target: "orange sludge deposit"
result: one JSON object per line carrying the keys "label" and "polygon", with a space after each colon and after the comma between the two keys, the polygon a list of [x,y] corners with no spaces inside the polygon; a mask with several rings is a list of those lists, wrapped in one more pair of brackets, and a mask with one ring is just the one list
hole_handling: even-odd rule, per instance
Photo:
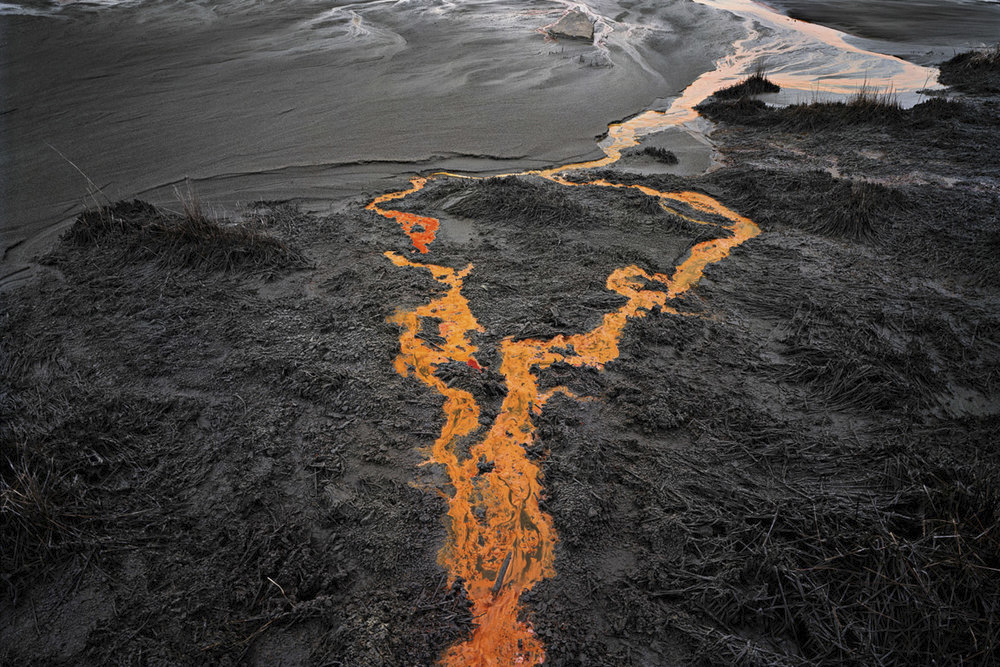
{"label": "orange sludge deposit", "polygon": [[[595,181],[592,185],[635,188],[658,199],[668,211],[667,202],[681,204],[693,212],[685,217],[703,224],[721,224],[732,235],[696,244],[671,275],[651,274],[634,265],[614,270],[605,282],[608,289],[627,298],[625,305],[604,315],[601,324],[591,331],[544,340],[503,340],[500,371],[506,382],[506,395],[498,415],[486,434],[470,445],[466,456],[458,453],[479,428],[479,406],[471,393],[450,386],[435,374],[441,365],[456,361],[481,370],[468,334],[483,331],[461,290],[474,266],[458,269],[414,262],[392,252],[384,253],[396,266],[426,270],[446,289],[428,303],[389,318],[402,329],[395,369],[404,377],[412,375],[442,395],[445,423],[425,462],[444,466],[454,490],[447,499],[449,532],[438,559],[452,580],[462,579],[476,624],[471,637],[447,649],[440,662],[451,667],[541,664],[545,658],[544,648],[529,624],[519,618],[519,597],[543,578],[554,576],[554,549],[557,538],[552,518],[538,506],[543,493],[540,468],[527,456],[525,448],[537,438],[533,418],[556,392],[573,396],[564,386],[545,391],[539,389],[538,374],[556,363],[600,369],[619,355],[618,345],[627,322],[652,311],[675,312],[666,302],[692,288],[708,265],[727,256],[732,248],[759,234],[758,226],[708,196],[692,192],[665,193],[650,188]],[[380,210],[375,204],[420,190],[427,180],[414,178],[412,189],[377,199],[368,208],[399,221],[398,212]],[[423,318],[434,320],[444,344],[430,344],[419,337]],[[726,223],[698,220],[698,213],[721,217]],[[418,249],[425,253],[427,240],[422,247],[404,225]]]}
{"label": "orange sludge deposit", "polygon": [[[564,386],[541,392],[537,374],[557,363],[600,369],[619,355],[618,345],[627,322],[655,310],[676,313],[666,302],[689,290],[701,277],[706,266],[725,258],[734,247],[759,234],[759,227],[712,198],[695,192],[661,192],[646,186],[613,183],[604,179],[581,183],[568,180],[563,172],[604,167],[620,159],[624,149],[638,145],[641,135],[686,121],[695,113],[685,97],[667,112],[648,111],[624,122],[609,126],[604,158],[511,176],[537,176],[565,186],[592,186],[634,189],[657,199],[663,209],[695,223],[721,225],[732,235],[699,243],[670,275],[650,274],[635,265],[614,270],[605,285],[628,300],[626,304],[604,316],[600,325],[588,332],[545,340],[502,341],[500,373],[505,377],[506,396],[489,431],[468,447],[468,455],[459,456],[479,427],[479,406],[470,392],[450,387],[436,373],[440,365],[455,361],[481,371],[469,333],[483,331],[460,290],[474,266],[461,270],[413,262],[391,252],[385,254],[396,266],[425,269],[447,289],[424,306],[395,314],[390,320],[401,327],[400,352],[395,361],[395,370],[405,377],[411,374],[444,397],[444,426],[425,463],[444,465],[454,491],[447,497],[449,532],[438,559],[453,581],[462,579],[476,624],[471,637],[447,649],[440,662],[449,667],[532,665],[544,662],[544,647],[527,622],[519,619],[521,595],[544,578],[554,576],[554,549],[557,538],[552,518],[538,507],[543,492],[540,471],[524,449],[537,438],[533,418],[556,392],[574,397]],[[366,208],[399,223],[418,251],[426,254],[439,226],[438,219],[379,208],[379,204],[416,193],[435,177],[476,178],[442,173],[411,180],[411,188],[377,197]],[[429,344],[419,337],[422,318],[436,320],[444,345]],[[651,289],[650,284],[661,284],[666,290]]]}
{"label": "orange sludge deposit", "polygon": [[403,198],[423,188],[429,179],[422,177],[416,177],[411,180],[411,188],[401,191],[380,195],[366,206],[366,210],[371,210],[384,217],[395,220],[399,223],[403,230],[410,238],[415,248],[425,255],[428,251],[428,245],[434,241],[439,224],[437,218],[421,216],[415,214],[393,210],[382,209],[378,205],[384,202]]}

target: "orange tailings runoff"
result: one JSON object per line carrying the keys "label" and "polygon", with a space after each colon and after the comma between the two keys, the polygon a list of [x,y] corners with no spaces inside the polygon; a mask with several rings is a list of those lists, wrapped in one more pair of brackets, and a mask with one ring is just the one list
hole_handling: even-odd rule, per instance
{"label": "orange tailings runoff", "polygon": [[[698,117],[695,105],[719,88],[736,82],[775,47],[754,28],[734,45],[736,51],[689,85],[666,111],[648,111],[608,127],[607,137],[600,143],[604,158],[508,176],[536,176],[564,186],[592,186],[634,189],[656,199],[662,208],[696,223],[718,225],[731,232],[729,237],[698,243],[670,274],[649,273],[634,265],[615,269],[607,279],[607,288],[625,297],[628,303],[604,315],[602,323],[591,331],[544,340],[503,340],[500,366],[507,392],[497,417],[484,436],[472,438],[479,429],[480,409],[471,393],[451,387],[436,375],[439,366],[455,361],[481,371],[469,334],[483,331],[462,294],[463,282],[474,270],[471,264],[461,270],[411,261],[394,252],[385,253],[396,266],[428,271],[444,289],[427,304],[390,318],[401,328],[400,351],[394,366],[403,377],[411,375],[443,395],[445,423],[425,462],[444,465],[455,493],[447,496],[449,533],[438,559],[452,580],[462,579],[477,623],[471,636],[447,649],[440,662],[450,667],[529,665],[544,662],[544,646],[520,615],[519,597],[544,578],[554,576],[554,546],[557,539],[552,518],[538,507],[542,491],[540,469],[526,456],[525,447],[537,438],[533,419],[556,392],[573,396],[565,387],[541,391],[538,375],[556,363],[600,369],[619,355],[618,344],[628,321],[654,311],[676,313],[667,303],[696,285],[707,266],[725,258],[733,248],[761,233],[757,225],[708,196],[692,192],[661,192],[645,186],[612,183],[604,179],[577,183],[567,172],[605,167],[620,159],[625,149],[638,145],[641,137],[671,127],[683,127]],[[931,71],[851,46],[835,31],[790,20],[751,0],[697,0],[753,18],[779,30],[782,38],[830,45],[842,52],[874,58],[894,72],[891,83],[895,90],[917,90],[933,82]],[[379,207],[385,202],[403,199],[437,176],[474,177],[443,173],[411,179],[411,188],[377,197],[366,208],[399,223],[417,251],[426,254],[440,224],[437,219]],[[777,83],[794,89],[848,92],[869,81],[847,76],[827,83],[809,69],[799,74],[784,72]],[[436,346],[419,338],[423,319],[436,323],[444,343]],[[465,456],[460,454],[471,439],[475,440]]]}
{"label": "orange tailings runoff", "polygon": [[[401,376],[412,376],[442,395],[445,422],[424,463],[443,465],[455,492],[446,495],[449,532],[438,559],[453,581],[462,579],[476,624],[471,636],[447,649],[439,662],[449,667],[535,665],[544,662],[545,648],[528,623],[520,618],[519,597],[544,578],[554,576],[554,549],[557,537],[552,518],[538,506],[543,493],[540,468],[526,455],[526,447],[538,439],[533,419],[556,392],[573,397],[566,387],[540,390],[538,375],[556,363],[600,369],[619,356],[618,344],[628,321],[654,311],[677,313],[667,302],[694,287],[708,265],[726,257],[733,248],[761,233],[757,225],[708,196],[693,192],[661,192],[645,186],[618,184],[603,180],[580,183],[569,180],[565,172],[603,167],[620,159],[623,149],[637,145],[642,135],[684,122],[694,115],[692,98],[682,96],[668,112],[648,112],[609,127],[608,138],[602,145],[605,158],[510,176],[537,176],[565,186],[593,186],[634,189],[658,200],[663,209],[697,223],[722,226],[731,236],[698,243],[671,274],[650,273],[634,265],[615,269],[607,279],[606,287],[628,299],[623,306],[604,315],[601,323],[591,331],[544,340],[503,340],[500,371],[506,380],[506,394],[498,415],[484,436],[477,437],[464,456],[459,453],[480,428],[480,410],[472,393],[451,387],[436,374],[441,365],[457,362],[482,371],[470,334],[483,331],[461,290],[474,266],[460,269],[413,261],[391,251],[384,254],[396,266],[428,271],[443,288],[428,304],[394,314],[389,320],[400,327],[400,351],[394,367]],[[440,224],[437,219],[380,207],[385,202],[403,199],[437,176],[473,177],[443,173],[411,179],[411,188],[377,197],[366,208],[399,224],[419,253],[426,254]],[[425,320],[435,323],[443,344],[432,344],[419,337]]]}
{"label": "orange tailings runoff", "polygon": [[366,210],[371,210],[384,217],[395,220],[399,223],[403,230],[410,238],[415,248],[422,253],[428,253],[428,246],[435,238],[439,223],[438,219],[400,211],[383,209],[378,206],[384,202],[403,198],[423,188],[429,179],[421,177],[416,177],[410,180],[412,187],[406,190],[384,194],[376,198],[366,206]]}
{"label": "orange tailings runoff", "polygon": [[[405,377],[411,375],[444,396],[444,425],[425,462],[444,466],[455,492],[448,497],[449,534],[438,558],[452,580],[462,579],[477,624],[470,638],[447,649],[440,662],[451,667],[533,665],[544,662],[544,647],[527,622],[519,619],[519,597],[543,578],[554,576],[554,548],[557,538],[552,518],[538,507],[543,493],[540,469],[526,454],[525,447],[537,439],[533,418],[556,392],[573,396],[564,386],[544,391],[539,388],[538,374],[556,363],[600,369],[619,355],[618,345],[627,321],[655,311],[676,313],[666,302],[690,289],[700,278],[706,266],[725,258],[732,248],[759,234],[758,226],[708,196],[692,192],[666,193],[643,187],[596,181],[593,185],[635,188],[658,199],[667,211],[675,201],[693,212],[686,218],[712,225],[696,218],[702,212],[728,220],[729,237],[695,244],[687,258],[669,275],[648,272],[634,265],[617,269],[607,278],[607,288],[627,298],[627,304],[604,315],[602,323],[591,331],[544,340],[502,341],[500,373],[505,377],[507,392],[499,413],[486,435],[469,447],[467,456],[459,456],[459,442],[479,429],[480,409],[471,393],[450,386],[436,375],[440,365],[458,361],[481,371],[469,334],[483,331],[461,290],[474,265],[458,269],[412,261],[392,251],[384,254],[396,266],[426,270],[444,289],[428,303],[411,310],[398,312],[389,320],[401,327],[400,352],[395,361],[396,372]],[[419,337],[424,319],[436,322],[443,344],[430,344]],[[377,200],[369,207],[392,220],[411,215],[377,209],[373,204],[405,195],[395,193]],[[415,238],[403,222],[417,249],[426,253],[427,237]],[[413,193],[427,181],[415,178]]]}

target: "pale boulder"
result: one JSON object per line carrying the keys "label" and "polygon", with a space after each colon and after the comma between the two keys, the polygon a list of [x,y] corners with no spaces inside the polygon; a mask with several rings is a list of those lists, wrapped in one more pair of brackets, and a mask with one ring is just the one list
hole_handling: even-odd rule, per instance
{"label": "pale boulder", "polygon": [[593,40],[594,32],[594,24],[586,14],[578,10],[571,10],[561,17],[558,21],[547,28],[547,31],[552,37],[561,38],[584,39],[589,41]]}

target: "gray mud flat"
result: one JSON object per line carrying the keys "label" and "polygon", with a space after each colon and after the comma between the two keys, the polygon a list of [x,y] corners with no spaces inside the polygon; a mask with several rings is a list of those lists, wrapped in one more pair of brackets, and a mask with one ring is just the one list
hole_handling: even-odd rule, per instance
{"label": "gray mud flat", "polygon": [[[136,202],[86,214],[45,260],[45,273],[3,299],[0,410],[2,456],[0,662],[15,664],[187,664],[426,665],[468,632],[472,622],[461,587],[448,587],[435,558],[445,534],[441,471],[417,465],[442,425],[440,397],[393,371],[398,332],[386,317],[430,300],[438,287],[425,272],[395,267],[381,254],[389,250],[448,267],[474,263],[463,292],[487,332],[475,339],[484,373],[457,363],[440,371],[474,394],[490,420],[503,397],[497,346],[504,337],[546,337],[590,329],[622,299],[603,287],[609,271],[626,264],[667,272],[709,231],[666,213],[639,193],[514,178],[475,182],[439,179],[400,206],[441,217],[442,231],[427,257],[416,256],[396,226],[355,204],[322,219],[264,201],[247,208],[240,227],[194,224]],[[531,453],[544,471],[548,510],[559,532],[555,577],[541,582],[523,602],[553,665],[640,665],[995,664],[1000,655],[1000,451],[1000,364],[998,99],[973,93],[958,107],[888,120],[821,110],[806,112],[810,128],[736,100],[716,134],[726,166],[702,178],[606,170],[605,179],[709,194],[756,221],[764,232],[735,250],[674,306],[689,316],[655,314],[628,324],[617,359],[602,372],[554,366],[542,380],[597,400],[551,399],[539,419],[540,441]]]}
{"label": "gray mud flat", "polygon": [[[98,10],[85,3],[65,3],[56,16],[0,15],[0,135],[0,262],[20,262],[52,244],[86,201],[91,189],[69,160],[113,198],[138,196],[157,204],[171,205],[174,187],[189,177],[204,197],[226,208],[260,198],[292,198],[319,206],[356,197],[361,190],[411,169],[512,171],[595,155],[593,136],[604,130],[608,120],[630,114],[659,96],[678,93],[726,52],[736,20],[687,0],[628,2],[641,26],[634,31],[621,23],[601,47],[586,40],[551,41],[538,31],[564,13],[563,5],[542,0],[395,3],[298,0],[259,4],[228,0],[205,3],[165,0],[158,2],[122,2]],[[603,8],[613,16],[622,11],[616,0]],[[610,58],[615,67],[596,66]]]}

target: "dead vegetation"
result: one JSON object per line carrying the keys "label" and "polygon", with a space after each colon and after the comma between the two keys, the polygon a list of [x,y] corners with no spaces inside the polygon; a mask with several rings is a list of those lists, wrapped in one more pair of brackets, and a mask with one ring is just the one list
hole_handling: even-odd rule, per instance
{"label": "dead vegetation", "polygon": [[894,192],[885,186],[864,181],[851,181],[842,179],[833,188],[828,206],[818,210],[805,221],[805,228],[816,233],[855,240],[874,240],[878,238],[885,223],[885,208],[892,205]]}
{"label": "dead vegetation", "polygon": [[[540,387],[568,386],[583,400],[556,395],[536,417],[540,438],[526,449],[545,472],[541,502],[559,530],[557,572],[528,595],[526,612],[554,665],[994,665],[1000,658],[1000,463],[996,449],[1000,356],[996,296],[997,195],[977,183],[889,185],[812,169],[800,158],[815,146],[806,135],[779,138],[796,150],[781,154],[774,133],[739,127],[722,138],[745,138],[731,165],[699,179],[600,172],[585,177],[705,192],[758,222],[764,232],[709,269],[688,297],[670,303],[692,316],[654,314],[628,323],[617,359],[601,371],[556,364],[540,375]],[[422,271],[393,268],[380,253],[409,246],[396,227],[356,207],[335,221],[299,216],[263,203],[247,228],[319,257],[308,273],[282,270],[279,282],[261,281],[253,260],[219,260],[213,244],[259,244],[279,268],[297,266],[266,241],[203,225],[197,209],[173,216],[133,202],[82,218],[47,262],[60,272],[11,295],[0,316],[0,661],[21,664],[82,663],[403,665],[432,663],[472,622],[461,587],[448,587],[434,559],[445,529],[439,470],[419,466],[420,451],[440,433],[440,399],[392,369],[398,333],[386,320],[396,307],[424,303],[440,286]],[[440,377],[477,395],[486,427],[504,396],[498,347],[504,337],[544,337],[591,328],[622,302],[603,288],[608,271],[629,262],[666,272],[712,227],[685,222],[634,189],[557,186],[532,179],[440,180],[404,202],[423,214],[466,216],[479,226],[468,242],[436,241],[430,261],[456,267],[475,262],[463,293],[488,332],[474,337],[482,373],[458,362],[439,368]],[[943,101],[921,112],[982,130],[959,140],[990,136],[989,120]],[[880,165],[909,174],[915,126],[903,124],[905,141],[886,142]],[[873,138],[852,128],[815,135],[824,150],[855,153]],[[938,155],[964,179],[982,174],[960,149]],[[431,343],[440,332],[431,321],[421,335]]]}
{"label": "dead vegetation", "polygon": [[743,98],[768,93],[776,93],[781,91],[780,86],[769,80],[766,76],[766,72],[762,67],[758,67],[752,74],[738,83],[732,86],[718,90],[712,96],[719,100],[726,100]]}
{"label": "dead vegetation", "polygon": [[640,147],[624,150],[622,155],[631,156],[646,156],[651,157],[661,164],[674,165],[678,163],[678,158],[673,152],[664,148],[657,146],[644,146]]}
{"label": "dead vegetation", "polygon": [[[742,452],[761,471],[776,465],[823,461],[867,479],[855,489],[826,486],[819,480],[789,480],[786,493],[776,498],[753,480],[753,473],[741,475],[741,502],[733,503],[716,496],[716,513],[698,513],[684,520],[689,529],[688,564],[676,578],[672,588],[692,603],[691,607],[720,625],[703,637],[702,655],[711,664],[848,664],[871,665],[939,663],[989,665],[1000,653],[1000,592],[995,575],[1000,562],[996,461],[981,452],[965,462],[933,445],[934,434],[883,435],[892,445],[877,451],[847,450],[839,455],[857,457],[849,464],[837,466],[829,455],[798,457],[766,446]],[[987,424],[969,424],[976,434],[970,442],[984,446]],[[859,466],[867,462],[875,473],[866,476]],[[701,625],[695,620],[684,628],[693,633]],[[713,528],[708,537],[698,530],[706,523]],[[860,488],[881,489],[879,493],[864,493]],[[762,642],[751,638],[758,634],[770,638]]]}
{"label": "dead vegetation", "polygon": [[120,261],[157,261],[167,265],[210,271],[272,270],[305,266],[303,255],[272,235],[266,228],[251,221],[227,223],[207,217],[196,199],[182,199],[183,214],[172,214],[141,201],[122,202],[81,213],[67,234],[68,239],[79,244],[114,248]]}
{"label": "dead vegetation", "polygon": [[736,171],[730,174],[730,189],[738,198],[746,211],[762,222],[785,224],[807,231],[826,236],[864,242],[876,242],[884,238],[893,224],[898,223],[913,211],[914,205],[901,191],[877,183],[834,177],[826,172],[793,173],[773,171],[760,173]]}
{"label": "dead vegetation", "polygon": [[[593,612],[557,580],[544,582],[532,601],[541,609],[536,627],[558,657],[599,656],[595,664],[815,665],[994,664],[1000,657],[1000,464],[992,435],[999,426],[995,399],[1000,379],[993,366],[1000,351],[995,300],[977,288],[995,283],[984,246],[995,247],[997,199],[988,187],[880,183],[803,168],[805,151],[842,156],[869,145],[870,137],[843,123],[844,108],[809,110],[827,116],[816,135],[776,135],[739,124],[716,139],[743,139],[729,155],[732,165],[688,186],[719,197],[760,224],[765,234],[709,270],[697,291],[717,320],[651,318],[635,324],[614,370],[632,384],[608,386],[602,415],[613,436],[596,429],[586,410],[563,402],[547,408],[542,419],[547,500],[563,539],[558,571],[605,604]],[[879,144],[888,176],[912,168],[902,157],[936,133],[941,143],[928,153],[964,167],[963,144],[989,151],[990,118],[965,105],[933,99],[895,125],[892,101],[866,99],[848,111],[874,129],[900,130]],[[605,179],[676,188],[672,177],[605,173]],[[974,386],[987,402],[952,402],[950,397]],[[620,549],[622,534],[636,536],[629,554]],[[587,629],[567,636],[567,616]],[[691,652],[660,653],[686,641]],[[733,386],[725,378],[735,373],[743,378]]]}
{"label": "dead vegetation", "polygon": [[[737,168],[723,171],[704,179],[704,183],[694,184],[694,189],[716,194],[723,187],[730,201],[759,224],[794,228],[827,237],[875,244],[885,239],[893,227],[900,224],[919,208],[910,194],[899,189],[868,181],[834,177],[828,172],[819,170],[799,172]],[[626,183],[647,182],[659,188],[672,187],[672,180],[650,177],[645,179],[627,174],[608,171],[602,177]]]}
{"label": "dead vegetation", "polygon": [[[907,109],[902,108],[893,89],[881,89],[866,82],[846,102],[817,102],[779,107],[770,107],[762,101],[751,97],[756,91],[765,92],[766,79],[759,81],[756,74],[740,84],[717,92],[697,107],[699,113],[715,121],[792,131],[817,131],[857,126],[875,127],[903,131],[918,129],[933,129],[941,135],[950,134],[950,125],[956,123],[996,125],[998,121],[995,114],[987,109],[975,109],[961,100],[933,98]],[[1000,91],[1000,45],[986,50],[961,53],[939,66],[941,83],[966,92],[987,94]]]}
{"label": "dead vegetation", "polygon": [[[717,226],[700,224],[669,213],[657,200],[634,190],[587,185],[586,181],[603,178],[625,182],[617,172],[598,170],[567,176],[585,178],[578,190],[587,192],[585,198],[574,196],[563,186],[540,180],[514,177],[494,178],[473,181],[457,179],[436,181],[406,202],[405,210],[419,211],[431,207],[437,207],[449,214],[487,223],[505,235],[512,229],[519,230],[518,239],[511,239],[516,243],[546,243],[559,244],[576,233],[598,230],[603,234],[613,230],[623,235],[662,238],[668,233],[691,238],[696,242],[727,235],[726,231]],[[675,178],[672,183],[681,189],[683,181]],[[698,218],[711,217],[698,212]]]}
{"label": "dead vegetation", "polygon": [[[1000,491],[1000,461],[991,440],[998,416],[934,417],[940,395],[953,385],[997,387],[983,378],[988,368],[968,359],[974,348],[994,360],[1000,348],[995,334],[981,341],[975,332],[996,318],[982,312],[965,312],[962,299],[931,301],[859,275],[799,262],[780,239],[770,241],[720,267],[700,293],[729,324],[693,319],[651,318],[637,324],[615,369],[631,383],[611,386],[602,416],[614,436],[595,430],[583,409],[562,402],[542,415],[543,441],[551,448],[545,469],[549,506],[562,530],[563,558],[556,563],[561,577],[576,578],[606,604],[606,611],[583,612],[557,582],[542,583],[539,631],[561,655],[601,655],[598,664],[640,664],[674,632],[698,647],[688,655],[673,655],[676,664],[818,665],[991,664],[1000,656]],[[621,540],[606,533],[635,535],[634,557],[609,573]],[[720,378],[744,366],[747,355],[757,368],[736,391]],[[569,637],[559,632],[570,613],[595,631]],[[767,322],[760,332],[731,325],[750,316]],[[859,257],[848,248],[828,261]],[[810,253],[819,247],[809,243],[798,250]]]}
{"label": "dead vegetation", "polygon": [[758,127],[767,127],[785,131],[818,131],[859,126],[905,131],[934,128],[939,131],[947,128],[947,124],[952,122],[977,123],[982,120],[971,116],[973,111],[962,101],[934,98],[904,110],[893,92],[865,86],[845,102],[817,102],[779,107],[772,107],[760,100],[747,97],[728,99],[711,98],[697,107],[699,113],[715,121]]}
{"label": "dead vegetation", "polygon": [[[386,322],[387,291],[400,289],[396,274],[377,282],[382,256],[371,250],[347,267],[332,261],[319,289],[324,299],[302,299],[305,276],[288,292],[252,271],[177,270],[189,266],[169,257],[139,262],[118,236],[146,234],[155,209],[133,203],[85,220],[74,232],[93,235],[84,243],[70,233],[47,261],[60,275],[8,297],[0,322],[0,660],[20,664],[144,662],[179,664],[295,661],[357,665],[426,664],[469,627],[462,590],[446,588],[434,563],[442,512],[438,497],[413,488],[390,473],[415,461],[418,438],[396,426],[408,406],[387,416],[371,396],[372,384],[389,385],[394,330]],[[261,228],[279,228],[294,243],[324,225],[270,204],[253,208]],[[403,616],[412,636],[395,626]]]}
{"label": "dead vegetation", "polygon": [[45,381],[47,374],[47,363],[30,364],[23,356],[4,344],[0,351],[0,438],[0,563],[7,594],[16,600],[17,582],[28,573],[37,571],[58,558],[59,551],[81,537],[81,527],[89,511],[71,485],[72,471],[61,470],[48,452],[29,447],[28,436],[21,426],[24,414],[33,408],[32,401],[38,394],[34,386],[35,379]]}
{"label": "dead vegetation", "polygon": [[[925,119],[924,109],[903,110],[893,98],[880,93],[869,94],[860,93],[846,102],[821,102],[776,108],[767,106],[763,101],[749,98],[738,98],[731,101],[709,101],[697,106],[699,112],[712,120],[758,126],[766,126],[798,131],[813,131],[821,129],[859,125],[882,126],[898,126],[915,123]],[[940,111],[940,103],[935,103],[934,112]],[[956,102],[943,102],[947,105],[960,105]]]}
{"label": "dead vegetation", "polygon": [[78,524],[82,512],[71,495],[67,493],[64,475],[55,471],[51,462],[27,450],[23,443],[8,440],[0,470],[0,566],[8,583],[17,580],[27,572],[35,572],[58,557],[58,551],[80,536]]}
{"label": "dead vegetation", "polygon": [[516,177],[484,179],[463,187],[461,196],[446,207],[447,212],[469,218],[546,226],[563,227],[577,223],[588,215],[585,209],[565,194],[540,184]]}
{"label": "dead vegetation", "polygon": [[841,239],[876,246],[917,271],[973,286],[996,285],[999,278],[993,267],[1000,237],[997,232],[999,199],[993,194],[964,187],[941,189],[914,185],[893,187],[861,180],[834,177],[823,171],[795,171],[738,167],[719,174],[711,180],[724,188],[741,210],[760,224],[773,229],[796,229],[835,239]]}
{"label": "dead vegetation", "polygon": [[1000,44],[986,49],[960,53],[940,65],[940,82],[968,93],[981,94],[1000,92]]}

